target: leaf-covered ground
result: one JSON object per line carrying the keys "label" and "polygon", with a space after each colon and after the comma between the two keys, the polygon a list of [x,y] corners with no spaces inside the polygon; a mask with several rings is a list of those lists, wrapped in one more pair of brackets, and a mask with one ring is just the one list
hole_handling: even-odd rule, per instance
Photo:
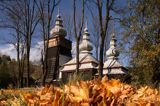
{"label": "leaf-covered ground", "polygon": [[96,79],[89,81],[80,81],[76,83],[72,84],[67,84],[63,86],[63,88],[56,87],[52,85],[40,88],[28,88],[16,90],[1,90],[0,93],[0,106],[6,106],[10,105],[15,106],[24,106],[28,105],[29,106],[160,106],[160,93],[158,90],[147,86],[136,89],[130,85],[123,83],[122,83],[118,80],[113,79],[108,81],[107,77],[103,77],[103,79],[102,80]]}

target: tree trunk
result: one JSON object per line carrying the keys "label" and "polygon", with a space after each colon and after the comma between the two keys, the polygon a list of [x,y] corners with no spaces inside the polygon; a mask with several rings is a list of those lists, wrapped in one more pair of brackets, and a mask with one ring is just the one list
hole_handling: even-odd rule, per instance
{"label": "tree trunk", "polygon": [[44,73],[42,79],[42,85],[45,86],[45,82],[48,72],[48,46],[49,38],[47,38],[47,41],[45,45],[46,45],[45,49],[45,53],[44,64]]}
{"label": "tree trunk", "polygon": [[73,18],[74,26],[74,30],[76,41],[76,74],[80,73],[79,72],[79,43],[82,33],[81,35],[82,31],[84,22],[84,0],[82,0],[82,13],[81,20],[81,24],[79,28],[79,32],[77,35],[77,29],[76,25],[77,27],[76,16],[76,0],[73,0]]}
{"label": "tree trunk", "polygon": [[24,45],[22,45],[21,52],[21,58],[20,62],[21,74],[21,86],[22,88],[24,83],[23,82],[23,74],[25,69],[24,68],[25,63],[24,50]]}
{"label": "tree trunk", "polygon": [[[26,46],[27,50],[27,87],[31,86],[30,85],[30,79],[29,81],[30,77],[30,60],[29,62],[30,58],[30,44],[31,44],[30,40],[27,40],[27,48]],[[29,35],[28,34],[28,36],[29,36]]]}
{"label": "tree trunk", "polygon": [[29,87],[30,83],[29,81],[30,77],[30,69],[29,56],[29,51],[27,54],[27,87]]}
{"label": "tree trunk", "polygon": [[20,61],[19,48],[19,36],[18,38],[19,35],[17,33],[17,56],[18,68],[18,88],[22,87],[21,86],[21,72],[20,65]]}
{"label": "tree trunk", "polygon": [[99,71],[98,69],[99,77],[102,78],[103,76],[103,59],[104,45],[104,38],[102,34],[100,35],[102,36],[100,40],[101,40],[100,43],[100,49],[99,62]]}
{"label": "tree trunk", "polygon": [[[99,45],[96,45],[96,58],[98,61],[98,49]],[[98,42],[99,42],[99,41],[98,40]]]}
{"label": "tree trunk", "polygon": [[76,65],[77,63],[76,68],[76,74],[80,73],[79,72],[79,38],[77,38],[76,41]]}
{"label": "tree trunk", "polygon": [[[44,47],[45,45],[44,50],[44,54],[45,58],[44,56],[44,61],[43,68],[44,66],[44,71],[42,79],[42,85],[45,86],[45,82],[48,72],[48,47],[49,39],[49,35],[47,35],[47,39],[46,43],[44,38],[44,44],[45,42]],[[47,32],[47,34],[48,34],[48,33]]]}

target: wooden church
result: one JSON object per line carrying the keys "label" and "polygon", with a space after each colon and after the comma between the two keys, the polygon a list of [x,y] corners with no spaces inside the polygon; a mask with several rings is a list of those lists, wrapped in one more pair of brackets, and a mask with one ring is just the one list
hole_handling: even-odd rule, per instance
{"label": "wooden church", "polygon": [[[65,36],[66,38],[67,33],[63,26],[63,21],[59,13],[56,18],[55,25],[53,29],[51,29],[50,34],[49,42],[48,55],[48,70],[49,68],[47,75],[46,82],[51,82],[55,80],[59,79],[63,81],[67,81],[65,80],[74,73],[76,69],[76,57],[72,57],[71,51],[72,47],[72,43],[71,41],[66,39]],[[91,78],[96,75],[98,75],[97,70],[98,65],[98,61],[92,54],[93,46],[90,40],[90,35],[87,26],[87,24],[84,29],[82,40],[79,46],[80,51],[79,58],[79,68],[80,72],[84,72],[83,73]],[[116,41],[115,36],[113,33],[110,42],[110,47],[107,52],[107,61],[104,62],[103,75],[105,75],[114,76],[127,74],[127,69],[120,64],[118,60],[118,52],[116,48]]]}

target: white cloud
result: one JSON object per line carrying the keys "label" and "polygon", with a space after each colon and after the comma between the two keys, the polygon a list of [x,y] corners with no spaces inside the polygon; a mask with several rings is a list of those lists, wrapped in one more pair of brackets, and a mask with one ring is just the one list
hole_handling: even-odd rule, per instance
{"label": "white cloud", "polygon": [[31,48],[31,52],[30,55],[31,53],[30,58],[31,61],[35,61],[40,60],[41,56],[41,51],[43,48],[43,43],[44,42],[41,41],[37,42],[37,44],[33,47]]}
{"label": "white cloud", "polygon": [[[42,41],[38,41],[40,42],[36,42],[38,43],[32,47],[31,46],[30,59],[31,61],[35,61],[40,60],[41,56],[41,51],[43,47],[43,42]],[[0,48],[0,54],[5,55],[9,55],[12,59],[16,59],[16,55],[17,57],[16,52],[16,51],[15,47],[11,44],[4,44],[6,45],[1,45]]]}
{"label": "white cloud", "polygon": [[0,46],[0,54],[4,55],[8,55],[12,58],[15,58],[16,60],[16,52],[15,47],[11,44],[4,44],[6,45]]}

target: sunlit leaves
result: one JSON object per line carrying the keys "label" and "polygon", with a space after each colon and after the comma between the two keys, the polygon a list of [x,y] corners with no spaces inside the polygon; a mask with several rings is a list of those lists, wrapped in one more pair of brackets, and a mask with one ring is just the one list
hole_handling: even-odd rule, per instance
{"label": "sunlit leaves", "polygon": [[[63,88],[56,87],[52,85],[50,86],[46,86],[42,88],[38,89],[34,88],[30,88],[18,90],[1,90],[0,95],[0,105],[7,105],[11,104],[14,106],[28,105],[41,106],[88,106],[92,105],[99,106],[113,106],[118,105],[135,106],[135,105],[139,106],[143,106],[160,104],[160,95],[158,90],[147,86],[136,89],[130,85],[123,83],[119,80],[111,79],[110,81],[106,76],[102,78],[102,80],[98,79],[94,79],[89,81],[81,81],[74,83],[70,84],[72,83],[65,84]],[[29,89],[31,90],[26,90]]]}

